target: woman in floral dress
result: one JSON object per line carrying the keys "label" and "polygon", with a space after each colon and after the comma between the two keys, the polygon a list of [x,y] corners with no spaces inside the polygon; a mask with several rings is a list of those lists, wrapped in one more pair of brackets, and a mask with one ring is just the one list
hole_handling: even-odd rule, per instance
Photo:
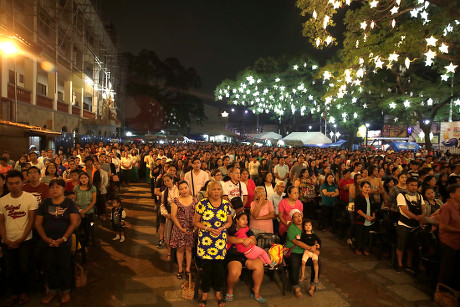
{"label": "woman in floral dress", "polygon": [[299,198],[303,205],[303,211],[305,218],[310,219],[314,218],[316,203],[315,204],[316,196],[316,192],[315,188],[316,184],[316,176],[310,176],[308,169],[302,169],[299,176],[293,185],[299,189]]}
{"label": "woman in floral dress", "polygon": [[212,286],[216,292],[216,298],[219,307],[225,306],[225,301],[221,295],[221,291],[224,285],[225,275],[224,261],[227,250],[227,229],[232,225],[230,206],[229,202],[222,198],[222,187],[219,181],[210,181],[207,187],[207,198],[202,199],[197,205],[193,221],[195,227],[199,228],[198,237],[197,255],[203,270],[202,276],[201,287],[203,292],[199,304],[202,307],[206,306],[207,299],[209,290]]}
{"label": "woman in floral dress", "polygon": [[171,247],[176,249],[176,255],[178,263],[178,271],[177,278],[181,279],[183,275],[183,266],[184,250],[186,254],[186,271],[187,277],[190,273],[190,268],[192,257],[192,247],[194,246],[193,225],[193,219],[195,211],[195,207],[197,202],[196,198],[191,195],[188,184],[185,180],[179,183],[179,197],[175,198],[171,204],[171,218],[174,223],[172,230],[170,243]]}

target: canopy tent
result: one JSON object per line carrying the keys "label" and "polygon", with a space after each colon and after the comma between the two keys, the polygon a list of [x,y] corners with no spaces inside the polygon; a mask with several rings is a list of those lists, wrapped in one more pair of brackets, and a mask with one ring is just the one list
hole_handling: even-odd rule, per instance
{"label": "canopy tent", "polygon": [[263,132],[258,134],[257,134],[253,136],[253,138],[262,139],[269,139],[278,140],[282,138],[282,136],[281,135],[274,132]]}
{"label": "canopy tent", "polygon": [[417,151],[421,148],[420,147],[417,143],[413,142],[390,142],[387,151],[391,149],[392,150],[396,152],[405,151]]}
{"label": "canopy tent", "polygon": [[330,139],[322,133],[320,132],[293,132],[286,136],[283,140],[285,144],[285,145],[298,146],[304,146],[324,144],[328,144],[332,143],[331,139]]}
{"label": "canopy tent", "polygon": [[311,146],[323,148],[341,148],[345,147],[346,140],[340,140],[334,143],[319,144],[311,145],[304,145],[307,146]]}

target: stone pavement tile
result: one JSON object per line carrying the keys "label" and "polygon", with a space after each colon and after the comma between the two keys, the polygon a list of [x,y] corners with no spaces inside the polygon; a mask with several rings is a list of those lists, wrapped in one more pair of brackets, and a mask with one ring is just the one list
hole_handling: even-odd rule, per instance
{"label": "stone pavement tile", "polygon": [[325,247],[330,248],[338,248],[343,246],[338,241],[333,238],[326,238],[320,237],[321,239],[321,248]]}
{"label": "stone pavement tile", "polygon": [[165,276],[153,277],[134,277],[125,280],[124,290],[137,290],[154,289],[160,287],[175,287],[179,288],[185,280],[179,280],[176,278],[172,278],[170,274]]}
{"label": "stone pavement tile", "polygon": [[361,261],[359,262],[351,262],[347,264],[357,271],[365,271],[374,270],[378,263],[378,261]]}
{"label": "stone pavement tile", "polygon": [[381,285],[385,285],[389,283],[389,281],[381,276],[373,272],[366,272],[366,277],[375,282]]}
{"label": "stone pavement tile", "polygon": [[417,289],[411,285],[407,284],[400,284],[396,285],[391,285],[386,287],[407,301],[413,302],[418,301],[424,301],[432,299],[426,294]]}
{"label": "stone pavement tile", "polygon": [[382,269],[376,270],[376,273],[383,277],[384,277],[394,283],[399,284],[414,284],[415,282],[414,278],[404,272],[400,272],[400,273],[396,272],[396,270],[390,268],[388,269]]}

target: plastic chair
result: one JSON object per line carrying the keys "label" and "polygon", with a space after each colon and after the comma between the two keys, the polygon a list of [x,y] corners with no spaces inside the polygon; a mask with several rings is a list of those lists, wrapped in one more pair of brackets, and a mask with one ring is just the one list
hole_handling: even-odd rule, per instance
{"label": "plastic chair", "polygon": [[[268,250],[273,244],[280,244],[281,240],[278,235],[271,233],[261,233],[256,236],[257,244],[258,247]],[[289,288],[287,276],[287,268],[285,262],[283,258],[283,262],[279,265],[275,266],[272,270],[269,269],[269,267],[265,267],[265,271],[274,271],[278,272],[279,274],[282,286],[282,295],[284,296],[288,288]]]}

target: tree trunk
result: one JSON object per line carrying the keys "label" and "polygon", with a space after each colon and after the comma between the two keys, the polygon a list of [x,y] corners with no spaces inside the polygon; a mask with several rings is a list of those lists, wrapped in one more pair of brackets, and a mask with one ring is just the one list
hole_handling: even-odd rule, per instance
{"label": "tree trunk", "polygon": [[421,123],[420,126],[423,132],[424,132],[425,140],[425,146],[427,150],[431,150],[432,148],[432,144],[430,139],[431,125],[431,119],[429,123],[430,124],[427,124]]}

